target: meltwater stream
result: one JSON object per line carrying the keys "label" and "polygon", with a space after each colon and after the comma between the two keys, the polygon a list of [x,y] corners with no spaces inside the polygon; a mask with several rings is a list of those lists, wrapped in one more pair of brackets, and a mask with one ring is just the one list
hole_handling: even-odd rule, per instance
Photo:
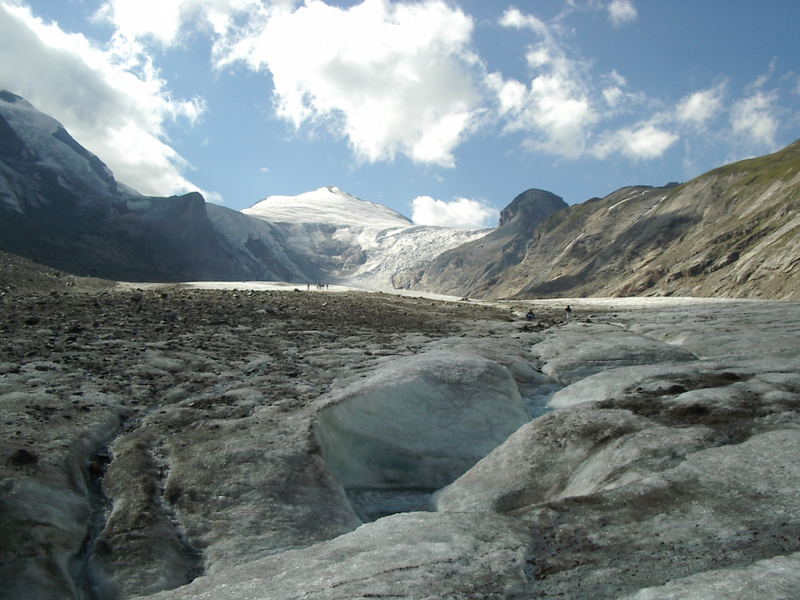
{"label": "meltwater stream", "polygon": [[364,522],[370,522],[389,515],[406,512],[435,511],[433,496],[437,489],[416,487],[362,488],[348,488],[345,491],[356,515]]}
{"label": "meltwater stream", "polygon": [[70,562],[69,569],[75,588],[76,600],[107,600],[116,596],[116,589],[112,582],[106,577],[95,558],[97,542],[105,526],[111,503],[103,491],[103,477],[111,460],[109,445],[103,444],[91,457],[86,467],[85,473],[89,502],[89,515],[86,534],[78,553]]}

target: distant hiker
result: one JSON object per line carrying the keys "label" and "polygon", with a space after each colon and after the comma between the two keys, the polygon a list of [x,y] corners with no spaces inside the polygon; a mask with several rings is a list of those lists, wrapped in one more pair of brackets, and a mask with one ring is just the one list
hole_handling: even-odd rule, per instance
{"label": "distant hiker", "polygon": [[570,305],[567,305],[565,309],[565,319],[568,323],[570,321],[572,316],[573,310]]}
{"label": "distant hiker", "polygon": [[310,283],[307,283],[307,291],[310,291]]}
{"label": "distant hiker", "polygon": [[535,320],[535,315],[532,310],[529,310],[527,314],[526,315],[526,320],[531,321]]}

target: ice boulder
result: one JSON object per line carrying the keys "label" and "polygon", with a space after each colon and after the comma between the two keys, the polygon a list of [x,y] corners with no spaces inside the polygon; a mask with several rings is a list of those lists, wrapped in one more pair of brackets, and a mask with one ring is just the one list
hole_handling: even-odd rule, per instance
{"label": "ice boulder", "polygon": [[599,372],[622,367],[666,363],[678,363],[696,360],[696,356],[687,350],[651,338],[636,334],[613,325],[599,324],[575,323],[563,328],[543,341],[532,347],[532,352],[542,363],[542,372],[553,379],[567,385]]}
{"label": "ice boulder", "polygon": [[415,513],[397,515],[365,525],[352,532],[308,548],[292,550],[197,579],[187,586],[148,597],[149,600],[317,600],[385,598],[473,600],[479,598],[527,598],[528,577],[526,572],[529,543],[526,526],[502,516],[470,514],[448,515]]}
{"label": "ice boulder", "polygon": [[345,489],[409,489],[434,490],[449,484],[505,440],[529,418],[514,379],[506,368],[486,358],[437,352],[432,352],[393,361],[363,380],[342,390],[320,411],[314,428],[326,463]]}

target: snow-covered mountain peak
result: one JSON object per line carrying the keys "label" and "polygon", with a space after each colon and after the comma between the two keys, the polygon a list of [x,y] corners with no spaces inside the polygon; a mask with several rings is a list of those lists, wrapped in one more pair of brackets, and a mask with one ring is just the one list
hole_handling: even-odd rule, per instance
{"label": "snow-covered mountain peak", "polygon": [[408,227],[412,225],[411,221],[399,213],[387,207],[358,198],[334,186],[325,186],[312,191],[293,196],[273,195],[242,211],[245,214],[275,223],[305,224],[316,223],[374,229],[387,229]]}
{"label": "snow-covered mountain peak", "polygon": [[321,278],[374,289],[390,289],[407,284],[421,267],[446,250],[486,235],[489,230],[473,231],[414,225],[408,218],[390,208],[355,197],[334,186],[326,186],[295,196],[271,196],[242,211],[246,215],[266,222],[277,231],[282,231],[288,248],[319,272]]}

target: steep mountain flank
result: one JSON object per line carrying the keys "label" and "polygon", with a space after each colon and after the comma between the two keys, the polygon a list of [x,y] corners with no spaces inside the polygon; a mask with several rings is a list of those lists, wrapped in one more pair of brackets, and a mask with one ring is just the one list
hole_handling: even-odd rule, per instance
{"label": "steep mountain flank", "polygon": [[42,113],[22,98],[6,91],[0,91],[0,249],[76,274],[128,280],[254,279],[293,274],[292,262],[273,273],[271,265],[275,262],[262,241],[255,254],[246,252],[220,233],[209,217],[205,201],[199,193],[168,197],[144,197],[118,183],[104,163],[74,140],[56,120]]}
{"label": "steep mountain flank", "polygon": [[118,182],[103,162],[75,141],[59,123],[11,92],[0,91],[0,249],[73,273],[116,279],[164,281],[195,280],[278,280],[294,282],[338,282],[373,289],[412,288],[463,296],[503,298],[591,296],[673,295],[800,299],[800,141],[774,154],[721,167],[684,184],[661,187],[633,186],[571,207],[549,191],[531,189],[519,195],[502,213],[499,226],[493,230],[462,230],[414,225],[399,213],[328,186],[296,196],[272,196],[241,212],[207,204],[198,192],[166,198],[142,196]]}
{"label": "steep mountain flank", "polygon": [[[550,216],[527,239],[515,241],[527,246],[522,260],[502,271],[495,279],[471,281],[466,288],[454,284],[439,290],[490,298],[511,297],[515,298],[589,296],[673,295],[785,299],[800,299],[800,141],[774,154],[732,164],[707,173],[683,185],[654,188],[641,186],[623,188],[603,198],[570,207]],[[474,272],[496,263],[491,254],[478,266],[469,267]],[[427,275],[421,279],[422,285],[438,284],[441,280]]]}
{"label": "steep mountain flank", "polygon": [[567,208],[567,204],[559,197],[547,191],[536,189],[529,189],[516,197],[501,213],[498,228],[478,240],[467,243],[441,254],[424,271],[408,272],[399,277],[401,282],[411,286],[441,291],[457,295],[466,295],[491,289],[497,282],[504,270],[519,263],[525,255],[534,230],[551,215]]}

